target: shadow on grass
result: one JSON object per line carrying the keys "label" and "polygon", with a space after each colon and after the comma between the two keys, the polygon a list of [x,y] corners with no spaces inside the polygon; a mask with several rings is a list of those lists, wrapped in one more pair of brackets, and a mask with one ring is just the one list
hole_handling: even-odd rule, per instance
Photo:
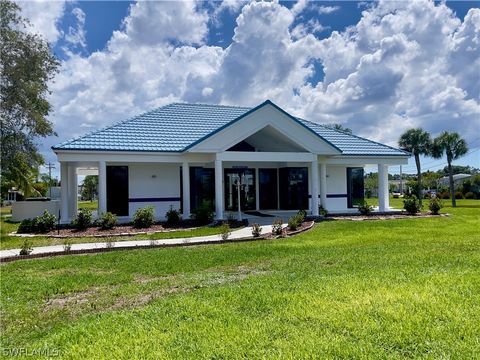
{"label": "shadow on grass", "polygon": [[[480,204],[476,205],[457,205],[456,208],[480,208]],[[445,207],[452,208],[451,204],[450,206],[447,206]]]}

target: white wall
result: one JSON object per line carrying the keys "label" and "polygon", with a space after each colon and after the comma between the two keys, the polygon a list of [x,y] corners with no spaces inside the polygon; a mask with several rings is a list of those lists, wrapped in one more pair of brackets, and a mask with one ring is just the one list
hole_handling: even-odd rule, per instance
{"label": "white wall", "polygon": [[[128,163],[129,183],[129,199],[148,198],[169,198],[173,197],[180,198],[180,164],[144,163]],[[175,209],[180,209],[180,201],[156,201],[152,202],[129,202],[129,213],[132,218],[137,209],[143,207],[150,205],[154,206],[156,218],[161,219],[165,219],[165,213],[169,210],[171,205]]]}
{"label": "white wall", "polygon": [[327,211],[347,211],[347,197],[335,198],[329,198],[328,195],[337,194],[347,194],[347,183],[346,166],[326,166],[327,180],[326,178],[327,186]]}
{"label": "white wall", "polygon": [[60,205],[60,201],[56,200],[51,201],[17,201],[12,204],[12,221],[21,221],[25,219],[31,219],[36,217],[42,215],[45,210],[54,215],[58,218],[59,214]]}

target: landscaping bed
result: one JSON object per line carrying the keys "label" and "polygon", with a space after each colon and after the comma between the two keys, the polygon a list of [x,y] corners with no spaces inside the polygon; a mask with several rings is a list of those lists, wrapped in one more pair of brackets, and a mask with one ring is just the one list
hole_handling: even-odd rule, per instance
{"label": "landscaping bed", "polygon": [[186,226],[180,227],[166,227],[161,224],[155,224],[150,227],[142,229],[140,228],[136,228],[131,225],[118,225],[112,229],[102,229],[98,227],[90,227],[84,230],[78,230],[74,228],[62,228],[41,234],[21,234],[13,233],[10,235],[19,236],[38,236],[58,238],[93,237],[127,236],[131,236],[143,234],[150,234],[164,232],[171,232],[181,230],[193,230],[199,227]]}

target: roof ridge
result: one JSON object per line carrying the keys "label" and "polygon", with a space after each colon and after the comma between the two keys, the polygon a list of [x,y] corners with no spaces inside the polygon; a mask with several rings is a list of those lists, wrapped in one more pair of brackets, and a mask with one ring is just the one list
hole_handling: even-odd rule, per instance
{"label": "roof ridge", "polygon": [[251,107],[240,106],[232,105],[217,104],[201,103],[193,103],[183,102],[185,103],[180,102],[177,102],[169,104],[172,105],[180,105],[195,106],[199,105],[201,106],[216,107],[233,108],[242,109],[246,109],[248,110],[253,108]]}
{"label": "roof ridge", "polygon": [[403,152],[408,155],[411,154],[401,149],[393,147],[389,145],[375,141],[350,133],[343,131],[338,130],[323,124],[318,123],[308,120],[299,118],[299,119],[308,123],[314,124],[319,126],[333,131],[339,133],[353,137],[367,141],[374,144],[389,148],[394,150]]}

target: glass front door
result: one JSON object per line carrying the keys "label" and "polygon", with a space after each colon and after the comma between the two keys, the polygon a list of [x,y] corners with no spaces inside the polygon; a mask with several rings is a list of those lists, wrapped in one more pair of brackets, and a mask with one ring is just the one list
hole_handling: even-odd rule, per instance
{"label": "glass front door", "polygon": [[308,168],[279,168],[279,180],[280,208],[283,210],[291,210],[308,209]]}
{"label": "glass front door", "polygon": [[259,169],[259,205],[261,210],[270,210],[278,208],[278,190],[277,183],[278,179],[277,174],[277,168],[265,168],[263,169]]}
{"label": "glass front door", "polygon": [[224,169],[225,199],[225,209],[228,211],[238,211],[238,185],[240,182],[240,205],[242,210],[253,210],[256,208],[255,169]]}
{"label": "glass front door", "polygon": [[347,168],[347,204],[348,208],[352,208],[362,204],[364,200],[364,168]]}

